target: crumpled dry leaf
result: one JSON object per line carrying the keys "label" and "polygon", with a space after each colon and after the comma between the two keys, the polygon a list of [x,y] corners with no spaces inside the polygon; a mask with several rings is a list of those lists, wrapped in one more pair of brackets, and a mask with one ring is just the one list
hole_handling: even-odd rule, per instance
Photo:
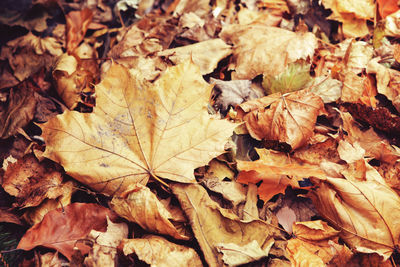
{"label": "crumpled dry leaf", "polygon": [[258,190],[259,197],[265,201],[270,200],[275,195],[279,193],[284,193],[287,186],[291,186],[295,188],[300,187],[298,182],[303,180],[303,178],[311,177],[312,176],[324,178],[326,174],[316,165],[312,165],[304,163],[300,163],[290,160],[285,153],[277,152],[272,150],[260,149],[256,149],[260,159],[256,161],[237,161],[237,166],[239,170],[241,170],[237,178],[238,182],[247,184],[250,183],[256,183],[263,181]]}
{"label": "crumpled dry leaf", "polygon": [[400,29],[399,25],[400,19],[400,10],[398,10],[398,11],[391,14],[392,15],[387,16],[385,20],[385,24],[384,31],[385,35],[390,36],[396,37],[400,35]]}
{"label": "crumpled dry leaf", "polygon": [[323,114],[324,110],[324,105],[322,99],[318,96],[304,90],[283,94],[278,93],[258,99],[245,102],[237,107],[239,120],[241,118],[246,122],[246,126],[251,136],[258,140],[266,139],[267,140],[274,140],[287,143],[294,150],[306,144],[309,139],[313,134],[314,129],[317,116]]}
{"label": "crumpled dry leaf", "polygon": [[246,193],[247,191],[243,184],[238,183],[235,181],[222,181],[217,178],[210,178],[208,179],[203,180],[202,184],[203,184],[210,190],[217,193],[220,193],[224,199],[229,200],[233,205],[235,207],[246,200]]}
{"label": "crumpled dry leaf", "polygon": [[78,46],[83,39],[88,29],[89,25],[92,20],[93,16],[93,12],[87,8],[77,11],[72,11],[65,15],[66,23],[66,30],[67,36],[66,41],[67,39],[66,46],[67,52],[70,53],[74,51]]}
{"label": "crumpled dry leaf", "polygon": [[78,203],[74,203],[60,209],[54,210],[46,214],[42,221],[29,229],[22,238],[19,243],[17,249],[30,250],[37,246],[42,246],[55,249],[64,255],[70,260],[73,253],[73,249],[76,244],[83,254],[88,253],[88,247],[84,244],[76,241],[84,238],[89,234],[92,229],[99,231],[105,231],[107,224],[107,217],[115,220],[115,215],[108,209],[96,204]]}
{"label": "crumpled dry leaf", "polygon": [[2,185],[5,191],[11,195],[16,197],[16,205],[19,207],[30,207],[39,205],[44,199],[55,199],[63,194],[62,175],[60,171],[55,165],[50,162],[39,162],[34,155],[28,154],[14,163],[9,164],[3,176]]}
{"label": "crumpled dry leaf", "polygon": [[36,100],[33,92],[28,86],[26,82],[22,82],[16,87],[10,89],[9,92],[3,91],[0,92],[0,139],[5,139],[16,134],[19,129],[26,126],[33,118],[36,105]]}
{"label": "crumpled dry leaf", "polygon": [[200,42],[190,45],[175,48],[162,51],[156,54],[159,56],[165,56],[175,64],[179,64],[192,59],[195,64],[200,67],[200,71],[202,75],[210,73],[216,68],[219,61],[224,58],[231,54],[231,47],[224,42],[220,39],[214,39]]}
{"label": "crumpled dry leaf", "polygon": [[10,41],[4,46],[2,47],[0,59],[8,61],[15,77],[20,81],[24,80],[40,70],[43,67],[50,69],[56,58],[62,54],[62,46],[55,38],[51,37],[40,38],[29,32],[28,34]]}
{"label": "crumpled dry leaf", "polygon": [[338,80],[328,77],[330,76],[323,77],[325,76],[320,76],[315,78],[311,86],[310,87],[310,92],[316,95],[320,96],[324,103],[329,103],[337,101],[341,96],[342,83]]}
{"label": "crumpled dry leaf", "polygon": [[371,128],[365,131],[362,131],[359,126],[360,126],[348,112],[339,112],[343,122],[343,129],[348,133],[343,137],[347,140],[352,144],[356,142],[365,150],[366,156],[375,158],[379,160],[384,162],[391,163],[398,160],[400,156],[399,152],[392,147],[387,140],[380,138],[376,132]]}
{"label": "crumpled dry leaf", "polygon": [[340,236],[350,247],[359,252],[366,253],[376,253],[382,256],[385,260],[389,258],[395,248],[398,244],[400,235],[400,225],[397,223],[400,218],[400,198],[393,190],[384,183],[382,178],[376,179],[370,176],[370,180],[362,181],[354,181],[338,178],[329,178],[319,183],[318,187],[309,194],[320,215],[327,219],[336,228],[341,230]]}
{"label": "crumpled dry leaf", "polygon": [[338,237],[339,231],[337,231],[331,227],[325,222],[320,220],[315,221],[299,222],[294,224],[293,228],[296,238],[293,238],[288,241],[287,250],[288,254],[293,266],[325,266],[329,263],[329,266],[345,266],[352,256],[353,254],[349,248],[344,245],[340,245],[338,242]]}
{"label": "crumpled dry leaf", "polygon": [[177,239],[188,240],[189,237],[179,233],[170,220],[174,218],[172,216],[169,212],[157,198],[155,194],[151,192],[149,188],[140,184],[132,184],[127,187],[129,188],[119,196],[114,196],[111,203],[111,208],[120,216],[137,224],[147,231],[171,236]]}
{"label": "crumpled dry leaf", "polygon": [[91,267],[102,266],[115,266],[115,259],[117,252],[117,248],[120,243],[123,239],[128,237],[128,225],[125,223],[113,223],[107,216],[107,228],[106,232],[101,232],[94,230],[89,233],[88,238],[94,242],[93,246],[90,251],[88,257],[86,257],[84,262],[85,266]]}
{"label": "crumpled dry leaf", "polygon": [[261,249],[260,245],[254,240],[243,246],[240,246],[236,244],[232,243],[222,243],[217,245],[217,251],[223,254],[222,259],[226,265],[231,266],[237,266],[255,261],[268,256],[269,250],[273,243],[273,239],[265,249]]}
{"label": "crumpled dry leaf", "polygon": [[111,195],[126,190],[129,184],[139,182],[145,184],[150,177],[159,177],[182,182],[195,182],[193,171],[196,167],[206,165],[210,159],[224,152],[224,142],[231,134],[236,125],[227,121],[210,118],[206,108],[211,88],[203,79],[197,67],[190,62],[167,69],[163,76],[151,85],[140,76],[133,76],[122,66],[114,64],[107,73],[106,78],[96,86],[97,103],[93,113],[85,114],[69,111],[51,120],[42,126],[43,134],[46,144],[45,156],[59,162],[71,176],[97,190]]}
{"label": "crumpled dry leaf", "polygon": [[234,47],[234,67],[235,71],[233,74],[234,79],[252,79],[256,76],[261,74],[268,75],[276,75],[282,72],[288,64],[296,61],[300,59],[306,59],[313,56],[315,48],[317,47],[317,41],[314,35],[310,32],[304,33],[296,33],[275,27],[268,27],[263,24],[253,23],[255,24],[243,25],[234,24],[225,26],[219,36],[227,43],[233,43]]}
{"label": "crumpled dry leaf", "polygon": [[214,106],[223,113],[226,113],[230,107],[236,107],[236,105],[240,104],[248,100],[251,100],[262,96],[262,94],[252,89],[250,80],[237,80],[225,81],[211,78],[209,83],[214,84],[214,90],[215,94],[214,101]]}
{"label": "crumpled dry leaf", "polygon": [[10,211],[7,210],[7,208],[0,207],[0,223],[4,222],[9,223],[20,225],[24,225],[23,224],[19,217],[15,214]]}
{"label": "crumpled dry leaf", "polygon": [[373,20],[375,13],[375,4],[373,0],[368,0],[364,1],[356,0],[343,1],[339,0],[323,0],[322,2],[325,8],[331,9],[333,13],[329,17],[329,19],[335,20],[339,21],[343,23],[343,32],[346,37],[360,37],[364,36],[368,33],[367,20]]}
{"label": "crumpled dry leaf", "polygon": [[221,243],[227,242],[235,244],[239,246],[244,246],[254,240],[258,243],[259,246],[263,249],[265,245],[269,245],[270,240],[276,238],[280,238],[280,231],[274,226],[268,224],[260,220],[247,221],[247,222],[242,221],[230,210],[220,208],[217,203],[210,199],[206,191],[202,186],[195,184],[172,184],[171,188],[174,194],[178,199],[185,213],[189,219],[195,236],[204,254],[205,258],[210,267],[222,266],[223,262],[218,256],[217,246]]}
{"label": "crumpled dry leaf", "polygon": [[138,257],[141,260],[152,266],[167,267],[173,266],[180,267],[186,267],[188,266],[199,267],[203,266],[199,256],[194,249],[186,246],[174,244],[162,237],[153,235],[149,235],[142,238],[130,239],[126,239],[122,240],[121,245],[124,255],[135,253]]}

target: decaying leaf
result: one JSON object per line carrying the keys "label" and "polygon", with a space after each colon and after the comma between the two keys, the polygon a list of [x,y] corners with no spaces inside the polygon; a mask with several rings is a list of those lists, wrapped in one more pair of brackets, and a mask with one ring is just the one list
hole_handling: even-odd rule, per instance
{"label": "decaying leaf", "polygon": [[0,92],[0,139],[5,139],[16,134],[18,129],[26,126],[33,118],[36,105],[36,100],[33,91],[29,88],[25,82],[19,84],[16,88],[11,88],[8,93],[4,92]]}
{"label": "decaying leaf", "polygon": [[39,162],[33,154],[28,154],[14,163],[9,164],[2,180],[2,186],[6,192],[17,198],[16,204],[20,207],[30,207],[39,205],[44,199],[55,199],[63,194],[63,186],[62,182],[63,178],[61,172],[50,162]]}
{"label": "decaying leaf", "polygon": [[33,226],[27,231],[20,241],[17,248],[25,250],[30,250],[37,246],[42,246],[55,249],[71,260],[75,244],[84,254],[88,252],[88,247],[81,242],[76,242],[77,240],[85,238],[89,234],[92,229],[99,231],[105,231],[107,226],[107,217],[115,220],[115,215],[108,209],[97,204],[77,203],[73,203],[61,209],[53,210],[46,214],[46,215],[40,223]]}
{"label": "decaying leaf", "polygon": [[179,233],[170,220],[172,216],[169,212],[157,198],[156,195],[151,192],[149,188],[140,184],[131,184],[126,191],[121,194],[121,196],[114,196],[111,205],[112,209],[120,216],[139,225],[147,231],[171,236],[177,239],[187,240],[189,237]]}
{"label": "decaying leaf", "polygon": [[189,219],[195,236],[204,254],[204,256],[209,266],[220,266],[224,263],[218,256],[217,246],[221,243],[229,242],[240,246],[244,246],[255,240],[262,249],[269,245],[271,240],[280,237],[280,231],[274,226],[268,224],[260,220],[254,220],[245,222],[241,220],[230,210],[220,208],[217,203],[210,199],[206,191],[202,186],[194,184],[173,184],[171,187],[173,192],[178,199],[185,213]]}
{"label": "decaying leaf", "polygon": [[212,78],[211,77],[210,83],[214,84],[214,91],[216,96],[214,97],[215,104],[213,105],[223,113],[226,113],[230,107],[236,107],[236,105],[240,104],[248,100],[251,100],[263,96],[258,92],[257,92],[251,88],[251,81],[247,80],[238,80],[224,81]]}
{"label": "decaying leaf", "polygon": [[345,266],[352,256],[353,254],[349,248],[344,245],[340,245],[338,242],[338,237],[339,231],[337,231],[331,227],[324,221],[319,220],[317,221],[299,222],[295,223],[293,227],[295,238],[288,241],[287,251],[293,266],[326,266],[327,263],[330,266]]}
{"label": "decaying leaf", "polygon": [[267,201],[275,195],[279,193],[284,193],[287,186],[291,186],[295,188],[300,187],[298,182],[303,180],[305,178],[312,176],[324,178],[325,174],[318,166],[304,163],[292,162],[290,160],[284,153],[267,150],[258,149],[257,152],[260,157],[260,159],[256,161],[237,161],[239,170],[241,170],[238,176],[237,181],[241,183],[256,183],[263,181],[258,190],[260,198]]}
{"label": "decaying leaf", "polygon": [[238,118],[242,118],[246,122],[246,126],[251,136],[258,140],[266,139],[267,140],[274,140],[287,143],[294,150],[304,145],[313,134],[314,129],[317,116],[323,114],[324,110],[323,102],[320,97],[304,90],[294,92],[285,94],[278,93],[243,103],[237,107],[238,113]]}
{"label": "decaying leaf", "polygon": [[141,260],[152,266],[169,267],[169,266],[184,267],[188,266],[199,267],[203,265],[198,255],[195,250],[189,247],[175,244],[159,236],[149,235],[142,238],[130,239],[126,239],[122,240],[121,246],[124,254],[127,255],[135,253],[138,257]]}
{"label": "decaying leaf", "polygon": [[83,39],[91,21],[93,17],[93,13],[89,8],[85,8],[78,11],[72,11],[68,13],[65,17],[66,21],[66,26],[67,40],[66,44],[67,52],[71,53],[75,50]]}
{"label": "decaying leaf", "polygon": [[400,198],[393,190],[381,181],[372,180],[362,181],[352,181],[340,178],[327,178],[326,180],[320,181],[319,185],[310,195],[319,213],[325,218],[337,229],[341,230],[340,236],[351,248],[363,253],[376,253],[382,256],[385,260],[389,258],[395,248],[399,244],[400,232],[400,225],[397,223],[400,219]]}
{"label": "decaying leaf", "polygon": [[170,68],[152,85],[141,77],[132,75],[122,66],[115,64],[108,71],[104,80],[96,86],[96,107],[91,115],[69,111],[51,120],[42,126],[46,147],[45,156],[59,162],[71,176],[97,190],[111,195],[126,190],[130,183],[146,183],[150,177],[159,177],[182,182],[194,182],[193,170],[197,167],[206,165],[208,161],[224,151],[224,142],[231,134],[236,125],[227,121],[211,119],[206,108],[211,88],[203,79],[198,68],[191,61],[177,66]]}
{"label": "decaying leaf", "polygon": [[269,27],[259,23],[253,23],[255,24],[243,25],[234,24],[225,26],[220,34],[221,37],[225,42],[234,44],[234,52],[235,68],[234,79],[252,79],[256,76],[261,74],[268,75],[276,75],[281,73],[289,63],[294,62],[300,59],[306,59],[313,56],[317,43],[315,36],[311,33],[296,33],[275,27]]}

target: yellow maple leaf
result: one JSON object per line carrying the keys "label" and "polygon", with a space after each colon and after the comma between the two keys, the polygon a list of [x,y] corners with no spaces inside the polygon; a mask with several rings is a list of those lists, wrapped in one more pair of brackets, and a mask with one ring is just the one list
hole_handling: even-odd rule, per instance
{"label": "yellow maple leaf", "polygon": [[210,118],[206,108],[212,87],[203,80],[198,67],[190,61],[167,69],[160,79],[153,83],[148,82],[138,74],[131,74],[127,68],[113,63],[102,82],[96,86],[97,105],[93,113],[84,114],[73,111],[67,111],[63,114],[52,119],[42,126],[46,147],[45,156],[61,164],[71,176],[94,189],[110,195],[126,190],[129,184],[140,182],[146,184],[149,178],[163,178],[180,182],[195,182],[193,170],[208,163],[211,159],[224,151],[224,142],[231,134],[236,125],[227,121]]}

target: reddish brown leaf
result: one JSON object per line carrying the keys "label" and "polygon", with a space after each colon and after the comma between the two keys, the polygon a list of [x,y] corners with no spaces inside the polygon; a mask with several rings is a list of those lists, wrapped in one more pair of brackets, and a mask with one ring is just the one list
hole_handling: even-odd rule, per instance
{"label": "reddish brown leaf", "polygon": [[77,240],[84,238],[89,234],[92,229],[103,232],[106,231],[107,225],[107,216],[113,220],[115,216],[112,211],[96,204],[78,203],[73,203],[61,209],[54,210],[47,213],[41,222],[35,225],[27,231],[20,241],[17,248],[25,250],[30,250],[37,246],[43,246],[55,249],[71,260],[74,246],[77,245],[82,253],[87,253],[89,248],[81,242],[77,242]]}
{"label": "reddish brown leaf", "polygon": [[67,52],[73,52],[78,46],[83,39],[85,35],[91,21],[92,21],[93,15],[92,11],[86,7],[85,9],[78,11],[72,11],[66,15],[66,22],[67,42],[66,44]]}

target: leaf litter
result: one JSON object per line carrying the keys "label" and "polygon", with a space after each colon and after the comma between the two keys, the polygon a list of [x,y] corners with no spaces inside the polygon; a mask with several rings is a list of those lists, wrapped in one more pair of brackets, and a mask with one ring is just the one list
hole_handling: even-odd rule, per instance
{"label": "leaf litter", "polygon": [[308,1],[164,1],[62,1],[36,1],[24,7],[6,6],[0,19],[2,30],[18,29],[1,41],[0,64],[0,158],[2,163],[0,171],[0,208],[10,231],[24,226],[17,249],[35,252],[35,258],[23,253],[18,262],[9,263],[7,255],[16,251],[3,249],[0,231],[0,257],[9,266],[56,264],[76,266],[129,266],[145,262],[152,266],[345,266],[395,266],[399,264],[399,184],[400,132],[398,75],[400,68],[398,59],[399,9],[396,1],[344,1],[340,0]]}

